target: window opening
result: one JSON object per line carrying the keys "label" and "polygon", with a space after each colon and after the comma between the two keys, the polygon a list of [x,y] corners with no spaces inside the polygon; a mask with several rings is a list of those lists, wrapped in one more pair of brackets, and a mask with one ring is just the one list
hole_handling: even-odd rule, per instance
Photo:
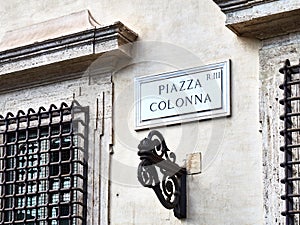
{"label": "window opening", "polygon": [[63,102],[59,108],[52,104],[47,112],[42,106],[37,113],[33,109],[29,109],[27,114],[20,110],[15,117],[12,113],[8,113],[6,117],[0,117],[0,192],[1,196],[0,205],[0,224],[33,225],[81,225],[84,221],[85,173],[85,164],[83,158],[79,152],[76,136],[74,134],[74,125],[72,121],[72,108]]}
{"label": "window opening", "polygon": [[280,181],[285,185],[284,188],[285,192],[282,198],[285,202],[285,211],[282,212],[282,215],[286,216],[286,225],[300,224],[300,132],[300,85],[300,64],[298,65],[291,66],[289,60],[286,60],[284,67],[280,69],[280,73],[284,74],[284,82],[280,87],[284,92],[284,98],[279,101],[284,107],[284,113],[280,117],[283,122],[283,130],[279,131],[283,137],[284,145],[280,147],[280,150],[284,152],[284,162],[280,164],[284,169],[284,178]]}

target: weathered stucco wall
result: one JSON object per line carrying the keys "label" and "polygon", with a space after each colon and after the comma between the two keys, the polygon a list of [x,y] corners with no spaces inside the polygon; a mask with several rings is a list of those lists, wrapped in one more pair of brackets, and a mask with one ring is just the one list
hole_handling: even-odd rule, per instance
{"label": "weathered stucco wall", "polygon": [[[151,225],[164,224],[227,225],[250,225],[263,224],[263,191],[261,135],[259,131],[259,79],[258,75],[259,63],[258,56],[259,42],[251,39],[239,38],[224,26],[225,16],[214,2],[209,0],[176,1],[104,0],[93,1],[89,0],[65,1],[52,0],[40,2],[29,0],[24,4],[21,0],[5,1],[1,0],[0,6],[1,22],[0,39],[7,31],[68,14],[88,8],[99,23],[106,25],[119,20],[139,34],[139,40],[133,47],[133,58],[131,62],[119,68],[113,76],[114,88],[114,107],[113,122],[114,130],[113,153],[110,158],[112,169],[110,173],[109,214],[110,224],[116,225],[135,224]],[[228,59],[232,60],[232,117],[158,128],[164,135],[169,148],[176,153],[179,164],[183,165],[186,154],[200,151],[203,155],[203,170],[201,174],[188,176],[188,218],[181,221],[175,218],[172,211],[168,211],[162,207],[152,190],[141,187],[136,178],[136,171],[139,161],[137,154],[137,146],[140,140],[147,136],[149,130],[134,132],[134,101],[133,78],[135,77],[220,62]],[[7,98],[0,98],[3,106]]]}
{"label": "weathered stucco wall", "polygon": [[[258,118],[258,53],[259,43],[250,39],[238,38],[224,26],[225,17],[211,1],[173,2],[160,2],[152,1],[148,7],[144,7],[145,3],[129,10],[129,14],[141,19],[136,21],[132,27],[140,36],[139,42],[135,44],[135,56],[130,64],[116,72],[114,77],[115,91],[114,132],[115,136],[114,153],[112,158],[111,195],[111,224],[193,224],[197,225],[222,224],[263,224],[262,179],[262,157]],[[232,59],[232,118],[226,118],[158,128],[164,135],[169,148],[177,153],[177,160],[182,163],[186,154],[201,151],[203,155],[203,174],[188,176],[188,219],[180,221],[175,218],[172,211],[168,211],[162,207],[152,190],[141,187],[136,178],[136,171],[139,160],[136,154],[139,141],[148,135],[149,130],[134,132],[134,104],[133,77],[159,73],[222,61],[228,58]]]}

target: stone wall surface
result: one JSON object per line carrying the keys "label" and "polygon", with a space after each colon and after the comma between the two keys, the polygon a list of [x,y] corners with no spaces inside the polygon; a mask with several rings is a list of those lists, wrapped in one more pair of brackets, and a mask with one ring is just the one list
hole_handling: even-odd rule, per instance
{"label": "stone wall surface", "polygon": [[279,165],[284,162],[283,153],[278,148],[283,145],[283,139],[279,134],[279,130],[283,129],[283,122],[279,120],[279,116],[283,113],[283,107],[279,104],[279,100],[283,98],[283,92],[278,86],[283,83],[283,75],[279,73],[279,69],[284,65],[284,61],[288,58],[291,62],[291,65],[295,65],[299,63],[300,41],[299,33],[289,35],[271,39],[264,41],[259,53],[260,57],[260,118],[262,125],[263,151],[264,179],[264,205],[266,224],[284,224],[284,217],[280,215],[280,212],[285,210],[284,201],[282,201],[280,197],[284,192],[284,185],[280,183],[280,180],[284,178],[284,170]]}
{"label": "stone wall surface", "polygon": [[[76,96],[84,95],[81,99],[87,105],[95,105],[95,99],[103,102],[102,92],[106,93],[104,98],[110,101],[102,111],[108,116],[103,134],[95,132],[94,149],[91,161],[88,161],[90,172],[94,174],[90,181],[97,186],[88,193],[97,197],[89,198],[88,224],[137,225],[178,224],[201,225],[255,225],[264,224],[263,211],[263,186],[262,147],[259,119],[259,62],[258,53],[260,42],[253,39],[238,37],[225,27],[225,16],[214,2],[210,0],[173,1],[109,0],[78,0],[66,1],[50,0],[42,1],[28,0],[25,5],[21,0],[4,1],[0,0],[1,25],[0,39],[10,30],[20,28],[83,10],[89,9],[94,18],[102,25],[112,24],[116,21],[120,21],[138,34],[139,38],[132,46],[132,60],[126,64],[118,65],[113,74],[113,94],[111,84],[103,85],[101,74],[94,77],[87,76],[81,85],[80,80],[54,82],[31,89],[24,89],[17,92],[6,92],[0,95],[0,105],[3,111],[46,103],[58,99],[72,98],[74,85]],[[137,154],[137,144],[148,134],[149,130],[135,132],[134,127],[134,88],[133,79],[138,76],[155,74],[214,63],[232,59],[232,77],[231,81],[232,95],[232,117],[189,123],[157,128],[164,136],[168,146],[177,156],[177,162],[182,166],[187,153],[201,152],[203,157],[201,174],[189,175],[187,180],[188,194],[188,215],[186,220],[179,220],[174,217],[173,212],[162,207],[152,190],[141,187],[136,178],[136,172],[139,161]],[[106,54],[101,54],[98,60],[107,59]],[[110,126],[113,126],[113,138],[110,139]],[[90,109],[93,114],[97,111],[95,106]],[[69,87],[69,91],[65,92],[65,87]],[[103,178],[100,183],[97,176]],[[112,112],[112,118],[108,117]],[[109,190],[104,188],[109,186]]]}
{"label": "stone wall surface", "polygon": [[[79,112],[75,114],[73,120],[79,120],[79,126],[84,128],[77,132],[84,137],[84,146],[90,146],[86,150],[86,159],[88,162],[88,180],[89,184],[87,188],[87,224],[97,224],[100,219],[106,224],[108,223],[107,213],[108,197],[108,173],[109,163],[108,157],[112,140],[112,86],[110,73],[93,75],[91,67],[90,69],[79,72],[77,77],[71,80],[61,80],[58,82],[44,82],[29,88],[23,89],[19,89],[1,92],[0,101],[1,115],[5,117],[8,111],[16,115],[19,109],[25,112],[30,108],[37,112],[41,106],[48,110],[50,105],[55,104],[58,108],[63,101],[70,105],[75,100],[74,106]],[[13,78],[12,82],[18,82],[18,78]],[[103,164],[99,164],[100,160],[104,160]],[[41,71],[39,75],[43,75]],[[67,76],[67,69],[65,73]],[[30,76],[27,78],[30,80]]]}

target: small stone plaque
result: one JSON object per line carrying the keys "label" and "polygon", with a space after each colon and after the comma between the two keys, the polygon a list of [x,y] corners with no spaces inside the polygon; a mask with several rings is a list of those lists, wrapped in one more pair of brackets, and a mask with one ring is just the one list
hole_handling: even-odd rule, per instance
{"label": "small stone plaque", "polygon": [[201,153],[199,152],[195,153],[192,153],[187,155],[186,160],[186,166],[187,174],[190,175],[197,174],[201,173],[202,161]]}
{"label": "small stone plaque", "polygon": [[224,62],[200,67],[188,69],[167,73],[149,76],[139,77],[135,78],[135,95],[136,129],[142,129],[192,121],[212,118],[230,115],[230,60]]}

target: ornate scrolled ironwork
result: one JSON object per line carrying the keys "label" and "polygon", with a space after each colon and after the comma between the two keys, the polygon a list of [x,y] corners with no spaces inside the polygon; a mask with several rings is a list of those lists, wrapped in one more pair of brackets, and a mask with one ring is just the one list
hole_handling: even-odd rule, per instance
{"label": "ornate scrolled ironwork", "polygon": [[[176,217],[180,219],[182,218],[186,218],[186,169],[179,166],[175,163],[176,157],[174,153],[169,150],[161,133],[155,130],[149,133],[148,137],[142,140],[138,146],[138,154],[140,157],[141,161],[139,165],[137,174],[139,182],[145,187],[152,188],[163,206],[168,209],[173,209]],[[162,175],[163,176],[159,176],[157,168]]]}

